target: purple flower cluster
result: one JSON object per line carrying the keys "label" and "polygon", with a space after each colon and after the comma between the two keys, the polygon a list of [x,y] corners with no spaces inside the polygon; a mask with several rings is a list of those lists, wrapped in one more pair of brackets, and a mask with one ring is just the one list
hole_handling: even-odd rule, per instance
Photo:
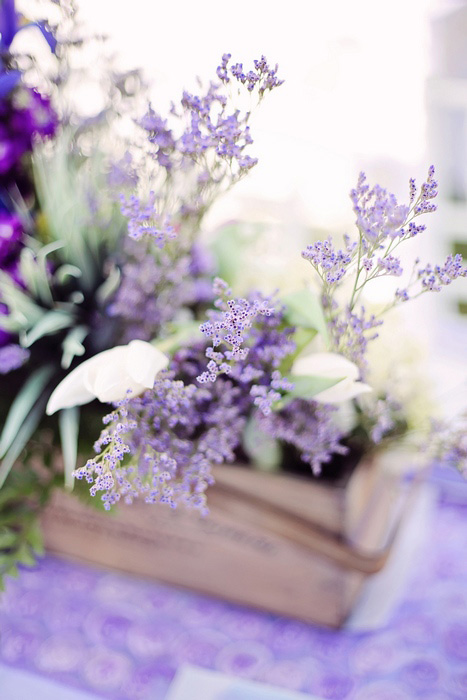
{"label": "purple flower cluster", "polygon": [[22,366],[29,358],[31,352],[17,344],[11,343],[8,344],[9,336],[5,332],[0,329],[0,374],[6,374]]}
{"label": "purple flower cluster", "polygon": [[220,92],[215,84],[211,83],[207,93],[201,97],[193,95],[185,91],[181,103],[183,110],[189,114],[189,124],[180,138],[179,149],[182,154],[191,158],[199,158],[211,150],[220,158],[228,160],[236,159],[238,166],[242,169],[247,169],[256,163],[256,159],[247,158],[244,154],[244,149],[253,142],[248,124],[249,113],[242,115],[238,109],[230,113],[226,111],[227,107],[226,97]]}
{"label": "purple flower cluster", "polygon": [[144,237],[150,237],[154,243],[159,248],[163,248],[168,240],[174,239],[176,236],[175,228],[170,224],[170,218],[167,215],[162,222],[161,217],[156,208],[156,197],[154,192],[150,192],[147,202],[143,202],[140,198],[133,194],[127,199],[121,194],[121,210],[124,216],[128,217],[128,232],[130,237],[135,240],[139,240]]}
{"label": "purple flower cluster", "polygon": [[[361,172],[356,187],[350,192],[359,236],[358,241],[352,241],[348,234],[344,236],[345,246],[344,250],[336,250],[331,239],[320,241],[308,246],[301,255],[310,262],[322,281],[322,300],[334,349],[358,364],[363,374],[366,366],[365,355],[368,341],[378,336],[371,331],[383,322],[373,317],[367,318],[363,305],[357,312],[357,305],[365,287],[371,280],[384,276],[402,276],[404,272],[399,257],[394,255],[394,249],[402,242],[419,234],[425,230],[425,225],[414,223],[414,218],[422,214],[433,212],[436,208],[432,200],[437,194],[437,185],[432,165],[417,197],[417,187],[413,177],[409,183],[409,205],[399,205],[394,195],[378,185],[371,188],[367,182],[365,174]],[[417,270],[418,260],[415,265],[415,278],[410,281],[408,287],[396,289],[392,306],[410,299],[409,288],[418,282],[422,291],[437,290],[457,277],[465,275],[460,256],[449,256],[444,265]],[[353,287],[348,303],[341,307],[337,300],[336,291],[345,277],[349,281],[353,280]]]}
{"label": "purple flower cluster", "polygon": [[467,276],[467,268],[462,265],[462,255],[457,253],[454,257],[451,253],[447,258],[443,266],[435,265],[434,267],[429,264],[425,268],[417,270],[417,275],[424,291],[441,291],[442,287],[450,284],[457,278]]}
{"label": "purple flower cluster", "polygon": [[394,195],[377,185],[372,188],[367,184],[365,174],[361,172],[356,188],[351,191],[350,195],[354,211],[357,217],[356,224],[362,235],[362,243],[364,251],[379,245],[387,238],[393,239],[400,235],[402,227],[406,221],[409,211],[409,207],[405,205],[399,205]]}
{"label": "purple flower cluster", "polygon": [[433,165],[429,168],[427,180],[422,185],[420,195],[416,202],[414,211],[415,215],[432,212],[436,210],[436,205],[430,201],[438,195],[438,184],[434,177],[435,173],[434,167]]}
{"label": "purple flower cluster", "polygon": [[338,284],[344,276],[353,260],[355,250],[357,246],[357,242],[351,242],[350,239],[345,240],[347,244],[345,250],[335,250],[331,237],[324,241],[318,241],[314,244],[308,245],[306,250],[302,252],[302,257],[310,262],[327,285],[331,285]]}
{"label": "purple flower cluster", "polygon": [[75,472],[77,478],[85,478],[91,485],[91,495],[103,490],[102,500],[107,510],[121,499],[128,503],[139,497],[150,503],[164,503],[174,507],[181,505],[207,513],[205,491],[212,482],[211,464],[234,460],[234,448],[239,444],[245,422],[238,396],[239,391],[227,380],[221,380],[209,391],[173,378],[173,372],[169,372],[156,381],[154,388],[140,397],[123,401],[105,420],[111,427],[105,428],[95,446],[97,456]]}
{"label": "purple flower cluster", "polygon": [[401,276],[403,273],[403,269],[401,266],[400,259],[392,255],[388,255],[383,258],[378,258],[378,266],[379,270],[386,274],[394,276]]}
{"label": "purple flower cluster", "polygon": [[302,460],[310,465],[314,474],[321,474],[322,465],[331,460],[333,454],[346,454],[347,448],[339,443],[343,436],[333,420],[334,407],[300,399],[296,399],[281,411],[258,415],[258,426],[266,433],[295,447],[299,452]]}
{"label": "purple flower cluster", "polygon": [[358,312],[353,311],[347,306],[342,310],[329,316],[328,325],[333,349],[358,365],[363,379],[367,365],[366,353],[368,342],[378,337],[378,333],[373,330],[384,323],[382,320],[377,318],[373,315],[367,316],[365,308],[361,306]]}
{"label": "purple flower cluster", "polygon": [[[208,312],[208,321],[200,325],[201,332],[212,341],[212,346],[206,350],[206,356],[209,360],[206,370],[196,378],[201,383],[214,382],[220,374],[230,374],[232,367],[232,363],[244,361],[248,356],[249,348],[243,346],[253,323],[259,315],[270,316],[273,312],[266,299],[256,298],[250,300],[242,298],[238,299],[230,298],[232,293],[225,282],[217,278],[214,284],[214,293],[219,296],[215,302],[216,309]],[[222,345],[226,347],[222,350],[214,350]]]}
{"label": "purple flower cluster", "polygon": [[169,128],[167,119],[163,119],[160,115],[156,113],[150,104],[146,113],[138,123],[147,133],[148,141],[153,145],[154,149],[155,157],[159,165],[169,171],[173,168],[172,156],[176,149],[176,141],[172,130]]}
{"label": "purple flower cluster", "polygon": [[[33,191],[33,186],[28,169],[25,165],[24,156],[31,153],[35,139],[53,136],[57,127],[57,118],[48,99],[34,89],[23,86],[19,83],[20,73],[16,71],[3,70],[2,74],[3,84],[12,78],[10,89],[1,91],[0,102],[0,267],[14,282],[21,286],[23,282],[19,269],[19,257],[24,237],[23,223],[17,214],[13,212],[11,197],[12,192],[26,199],[30,198]],[[0,363],[0,373],[6,373],[19,367],[29,358],[29,352],[12,343],[13,338],[11,334],[0,328],[0,345],[2,356]],[[14,6],[2,12],[2,22],[8,16],[13,22]],[[8,62],[8,42],[3,46],[2,61]],[[0,303],[0,315],[8,315],[7,307]],[[15,20],[9,30],[12,38],[17,30]],[[2,37],[0,43],[7,38]],[[9,15],[10,9],[13,14]]]}
{"label": "purple flower cluster", "polygon": [[123,324],[122,337],[124,343],[136,338],[146,340],[159,336],[165,324],[175,319],[181,311],[188,312],[212,302],[212,284],[213,262],[211,256],[196,243],[184,253],[178,250],[176,258],[164,249],[155,252],[140,242],[128,240],[125,245],[125,260],[122,264],[120,285],[112,302],[108,309],[108,314]]}
{"label": "purple flower cluster", "polygon": [[22,225],[18,216],[5,210],[0,210],[0,260],[1,270],[8,269],[8,262],[16,258],[19,249],[23,234]]}
{"label": "purple flower cluster", "polygon": [[193,94],[185,90],[178,105],[173,105],[167,118],[161,117],[150,104],[147,112],[138,123],[146,133],[151,155],[158,167],[169,178],[175,178],[183,174],[185,178],[185,190],[188,182],[194,183],[194,191],[185,194],[179,214],[200,214],[213,200],[214,194],[230,186],[256,164],[257,160],[244,152],[253,142],[249,126],[250,112],[243,112],[230,105],[232,100],[225,88],[225,84],[230,81],[228,74],[245,84],[248,91],[257,90],[261,98],[266,90],[277,88],[282,82],[276,78],[277,67],[271,70],[263,57],[255,63],[255,68],[244,76],[240,64],[232,68],[227,68],[231,55],[225,54],[216,72],[221,82],[211,82],[201,94]]}
{"label": "purple flower cluster", "polygon": [[[163,118],[149,105],[147,112],[138,123],[145,133],[149,158],[155,169],[148,173],[139,172],[138,163],[127,154],[109,174],[116,185],[138,185],[147,176],[153,180],[154,192],[145,200],[136,194],[120,197],[122,213],[128,218],[128,234],[138,244],[126,245],[120,266],[121,283],[109,311],[113,317],[118,317],[126,324],[125,338],[150,338],[159,333],[164,323],[174,319],[183,307],[189,311],[213,300],[208,278],[213,272],[212,266],[198,263],[204,256],[194,241],[203,216],[219,194],[237,181],[257,161],[244,152],[253,141],[248,123],[250,114],[229,107],[229,101],[223,84],[210,83],[207,89],[198,96],[184,91],[178,107],[173,106],[167,118]],[[257,66],[258,88],[261,93],[280,84],[262,57]],[[173,237],[177,237],[177,247],[169,245]]]}
{"label": "purple flower cluster", "polygon": [[246,86],[248,91],[251,92],[257,88],[259,96],[262,97],[266,90],[271,90],[283,84],[283,80],[278,79],[277,74],[278,68],[277,63],[273,69],[268,64],[266,59],[263,55],[260,60],[254,60],[254,69],[244,72],[242,62],[228,67],[232,55],[227,53],[222,56],[221,64],[217,69],[217,76],[222,82],[226,84],[230,82],[231,78],[229,74],[239,82]]}
{"label": "purple flower cluster", "polygon": [[[4,272],[16,283],[22,287],[22,281],[19,269],[19,256],[22,245],[23,235],[23,227],[21,221],[17,215],[13,214],[6,210],[0,208],[0,269]],[[10,342],[12,338],[10,334],[0,328],[0,347]],[[0,315],[8,315],[8,310],[6,306],[0,303]]]}
{"label": "purple flower cluster", "polygon": [[41,95],[34,89],[21,86],[16,88],[0,101],[0,185],[8,190],[8,185],[16,182],[24,189],[26,194],[29,192],[29,185],[25,179],[22,161],[23,154],[31,152],[33,144],[35,138],[44,138],[52,136],[55,132],[57,127],[57,118],[51,106],[49,99]]}
{"label": "purple flower cluster", "polygon": [[383,398],[379,398],[372,406],[370,415],[364,416],[369,424],[368,427],[370,438],[374,444],[378,444],[396,428],[396,423],[397,417],[401,415],[402,406],[390,396],[387,395]]}
{"label": "purple flower cluster", "polygon": [[440,292],[444,286],[448,286],[456,279],[467,276],[467,267],[463,265],[463,259],[460,253],[455,255],[449,254],[443,265],[434,265],[428,264],[424,267],[420,267],[420,259],[415,260],[413,272],[410,280],[405,288],[398,288],[395,293],[394,305],[405,302],[417,297],[426,292]]}
{"label": "purple flower cluster", "polygon": [[458,470],[462,474],[467,478],[467,412],[465,412],[454,419],[448,422],[433,421],[430,437],[428,443],[428,449],[432,451],[434,455],[443,465],[450,466]]}

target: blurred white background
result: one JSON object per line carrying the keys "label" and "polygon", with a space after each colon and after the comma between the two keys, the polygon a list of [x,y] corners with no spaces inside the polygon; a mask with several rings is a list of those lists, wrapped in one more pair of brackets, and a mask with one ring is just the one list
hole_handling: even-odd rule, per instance
{"label": "blurred white background", "polygon": [[405,194],[406,184],[412,174],[423,176],[429,164],[426,154],[426,123],[424,107],[424,81],[428,71],[429,15],[434,5],[426,0],[397,0],[384,4],[368,0],[291,0],[276,9],[268,0],[240,0],[225,5],[214,0],[166,2],[134,0],[130,3],[117,3],[112,0],[77,0],[83,16],[98,31],[108,33],[125,66],[142,66],[154,86],[155,101],[166,105],[193,84],[194,75],[211,77],[225,51],[246,65],[264,53],[270,62],[278,64],[285,84],[265,100],[254,121],[255,145],[251,152],[260,157],[259,165],[232,198],[260,198],[288,206],[293,216],[299,216],[319,227],[339,228],[349,222],[348,192],[362,166],[371,178],[376,177]]}
{"label": "blurred white background", "polygon": [[[293,276],[307,276],[309,271],[299,254],[312,230],[321,234],[351,232],[354,218],[348,194],[362,168],[373,185],[376,181],[406,202],[409,176],[421,184],[432,161],[440,175],[439,210],[426,221],[428,228],[423,240],[416,240],[406,247],[410,258],[419,254],[423,261],[441,262],[451,250],[453,240],[466,240],[467,204],[451,201],[457,185],[449,180],[455,170],[467,181],[467,3],[453,0],[391,0],[390,4],[366,0],[291,0],[275,7],[267,0],[241,0],[223,5],[216,0],[179,0],[175,2],[95,0],[75,0],[81,16],[93,31],[106,34],[122,68],[142,67],[149,82],[155,108],[162,113],[185,89],[195,89],[195,77],[212,78],[224,52],[246,65],[264,53],[271,64],[277,62],[284,85],[266,97],[251,123],[255,143],[248,152],[260,160],[249,176],[213,208],[206,225],[210,229],[229,219],[268,221],[271,225],[267,246],[261,249],[259,274],[268,270],[283,276],[279,283],[286,286]],[[465,393],[466,320],[455,313],[459,299],[467,300],[465,280],[461,280],[438,299],[433,293],[408,306],[406,324],[417,331],[421,344],[432,347],[443,384],[457,385],[456,393]],[[461,105],[461,115],[450,116],[451,107],[444,104],[446,95]],[[384,285],[373,291],[377,302],[389,292]],[[404,331],[397,333],[396,343],[404,343]]]}

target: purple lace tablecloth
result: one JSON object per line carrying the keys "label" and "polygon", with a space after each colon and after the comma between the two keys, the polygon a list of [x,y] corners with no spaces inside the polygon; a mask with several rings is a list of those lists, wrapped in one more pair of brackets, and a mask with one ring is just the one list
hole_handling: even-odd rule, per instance
{"label": "purple lace tablecloth", "polygon": [[426,700],[467,699],[467,505],[439,502],[425,543],[417,553],[403,599],[384,628],[370,633],[325,630],[280,617],[250,610],[158,584],[47,557],[35,569],[22,571],[18,580],[10,581],[0,603],[0,649],[3,663],[112,700],[163,700],[177,668],[184,662],[336,700],[409,700],[416,697]]}

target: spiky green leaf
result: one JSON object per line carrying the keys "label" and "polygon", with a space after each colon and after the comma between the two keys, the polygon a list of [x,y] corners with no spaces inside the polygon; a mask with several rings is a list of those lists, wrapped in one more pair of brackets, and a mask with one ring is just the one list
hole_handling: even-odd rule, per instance
{"label": "spiky green leaf", "polygon": [[27,348],[34,344],[38,340],[44,336],[56,333],[61,330],[68,328],[73,325],[74,321],[73,316],[65,311],[52,310],[45,313],[31,329],[30,331],[24,334],[21,339],[22,345]]}
{"label": "spiky green leaf", "polygon": [[20,289],[6,273],[0,270],[0,293],[2,300],[8,307],[11,314],[15,315],[18,319],[23,318],[24,320],[22,327],[26,328],[30,327],[39,321],[44,314],[44,309],[34,302],[27,293]]}
{"label": "spiky green leaf", "polygon": [[121,273],[117,267],[113,267],[110,272],[107,278],[97,290],[96,293],[96,297],[99,303],[103,304],[110,299],[113,294],[115,293],[119,286],[121,277]]}
{"label": "spiky green leaf", "polygon": [[18,457],[38,426],[41,419],[44,413],[47,398],[43,393],[23,422],[2,461],[0,465],[0,486],[1,488],[10,471]]}
{"label": "spiky green leaf", "polygon": [[0,458],[3,457],[13,442],[24,421],[38,399],[53,374],[53,366],[46,366],[39,369],[30,376],[23,386],[11,405],[0,439]]}
{"label": "spiky green leaf", "polygon": [[65,487],[72,491],[74,482],[73,472],[76,468],[78,449],[79,423],[79,408],[73,407],[60,411],[59,416],[59,426],[64,466]]}
{"label": "spiky green leaf", "polygon": [[85,348],[82,343],[90,331],[86,326],[78,326],[71,329],[66,336],[62,344],[63,354],[61,362],[62,369],[68,369],[70,366],[75,356],[82,356],[85,352]]}

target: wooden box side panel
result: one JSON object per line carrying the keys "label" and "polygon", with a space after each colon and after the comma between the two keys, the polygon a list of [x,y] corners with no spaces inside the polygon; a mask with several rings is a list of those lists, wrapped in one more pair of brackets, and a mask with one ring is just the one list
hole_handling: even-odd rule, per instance
{"label": "wooden box side panel", "polygon": [[344,488],[332,487],[316,480],[296,477],[278,473],[271,474],[242,466],[223,465],[214,469],[214,474],[217,487],[234,492],[251,503],[255,501],[261,505],[267,504],[283,511],[291,513],[302,518],[315,527],[331,534],[340,535],[344,533],[346,498]]}
{"label": "wooden box side panel", "polygon": [[338,627],[348,614],[348,581],[355,587],[355,575],[363,582],[366,575],[345,569],[330,558],[284,539],[277,534],[247,523],[222,505],[222,498],[213,506],[211,516],[203,519],[193,514],[140,504],[121,508],[117,516],[99,513],[81,504],[66,494],[58,493],[43,517],[46,546],[49,551],[135,574],[190,588],[228,600],[308,621]]}

